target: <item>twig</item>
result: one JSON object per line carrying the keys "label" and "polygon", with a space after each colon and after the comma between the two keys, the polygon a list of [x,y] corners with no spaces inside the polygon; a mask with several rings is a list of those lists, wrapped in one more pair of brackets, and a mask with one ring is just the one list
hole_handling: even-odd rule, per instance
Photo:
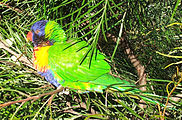
{"label": "twig", "polygon": [[0,108],[2,108],[8,106],[12,104],[24,102],[26,102],[33,99],[34,100],[36,100],[44,96],[48,95],[52,95],[56,93],[60,92],[64,89],[62,86],[61,88],[51,92],[42,94],[36,96],[28,97],[28,98],[16,101],[13,101],[2,104],[0,104]]}
{"label": "twig", "polygon": [[[137,57],[132,50],[129,45],[128,41],[126,41],[123,37],[122,41],[125,48],[125,52],[127,56],[128,54],[128,59],[129,57],[130,61],[133,65],[137,71],[137,72],[139,79],[136,83],[139,82],[139,85],[142,86],[144,86],[139,88],[141,91],[146,91],[146,86],[145,86],[147,83],[146,76],[147,74],[145,72],[145,68],[137,58]],[[142,104],[140,104],[138,105],[142,108],[146,108],[146,105]],[[143,100],[139,101],[142,103],[145,101]]]}
{"label": "twig", "polygon": [[161,120],[162,120],[162,115],[161,108],[159,104],[157,104],[160,116]]}
{"label": "twig", "polygon": [[[162,116],[163,117],[162,120],[164,120],[165,112],[169,101],[170,97],[176,88],[179,84],[181,81],[182,83],[182,73],[180,79],[177,83],[177,85],[176,83],[170,93],[168,93],[168,98],[167,96],[166,104],[165,104]],[[167,90],[170,83],[171,85],[171,81],[166,87]],[[172,82],[173,82],[173,81],[172,80]]]}
{"label": "twig", "polygon": [[[51,97],[50,97],[47,105],[50,106],[51,106],[51,104],[55,94],[52,94]],[[56,89],[59,90],[61,88],[65,89],[61,86],[60,86]]]}

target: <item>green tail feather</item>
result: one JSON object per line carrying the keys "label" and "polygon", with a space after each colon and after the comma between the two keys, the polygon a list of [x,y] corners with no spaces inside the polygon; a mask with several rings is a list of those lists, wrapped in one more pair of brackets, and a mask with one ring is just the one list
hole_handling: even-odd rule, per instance
{"label": "green tail feather", "polygon": [[[143,93],[141,94],[142,91],[138,90],[140,89],[135,88],[136,85],[135,84],[131,84],[131,83],[125,80],[120,80],[122,79],[113,76],[109,74],[105,74],[95,80],[90,82],[90,83],[99,84],[103,86],[108,86],[106,87],[112,90],[115,90],[123,92],[128,93],[135,98],[140,98],[144,100],[145,101],[147,101],[156,105],[159,104],[160,106],[164,106],[164,105],[157,101],[151,98],[152,97],[160,97],[160,96],[149,93]],[[140,95],[135,95],[136,93],[140,93]]]}
{"label": "green tail feather", "polygon": [[130,97],[138,99],[143,99],[143,100],[151,103],[156,105],[159,104],[160,106],[164,106],[164,105],[157,101],[151,98],[152,97],[161,97],[150,93],[140,93],[143,92],[138,89],[134,87],[137,85],[132,84],[129,82],[125,80],[120,80],[122,79],[113,76],[109,74],[104,74],[95,80],[87,82],[79,82],[81,81],[73,82],[66,82],[66,81],[61,85],[63,86],[75,89],[79,89],[80,91],[78,92],[92,91],[103,92],[103,90],[108,89],[114,91],[118,91],[123,92],[127,94],[129,94]]}

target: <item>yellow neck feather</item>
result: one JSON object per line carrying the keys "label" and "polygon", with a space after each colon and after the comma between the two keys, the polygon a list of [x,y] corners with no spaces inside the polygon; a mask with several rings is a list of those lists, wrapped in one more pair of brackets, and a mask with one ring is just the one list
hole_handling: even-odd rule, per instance
{"label": "yellow neck feather", "polygon": [[34,64],[34,68],[38,70],[40,72],[45,72],[48,68],[49,70],[48,61],[48,51],[51,46],[46,46],[44,47],[38,47],[34,48],[34,55],[33,58],[34,56],[33,62]]}

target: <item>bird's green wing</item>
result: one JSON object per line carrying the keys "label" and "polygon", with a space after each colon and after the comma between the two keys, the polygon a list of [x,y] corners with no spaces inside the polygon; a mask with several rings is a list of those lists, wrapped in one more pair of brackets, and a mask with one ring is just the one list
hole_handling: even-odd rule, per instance
{"label": "bird's green wing", "polygon": [[51,70],[63,79],[63,80],[73,82],[79,81],[80,82],[87,82],[92,81],[96,79],[104,74],[109,72],[110,70],[110,65],[104,60],[105,58],[99,51],[95,60],[95,53],[91,62],[91,66],[89,68],[90,58],[88,57],[86,57],[82,64],[80,64],[83,57],[90,48],[90,46],[88,46],[87,42],[83,41],[82,41],[75,44],[73,43],[75,42],[56,43],[49,48],[48,55],[49,53],[48,60],[48,64],[51,68]]}

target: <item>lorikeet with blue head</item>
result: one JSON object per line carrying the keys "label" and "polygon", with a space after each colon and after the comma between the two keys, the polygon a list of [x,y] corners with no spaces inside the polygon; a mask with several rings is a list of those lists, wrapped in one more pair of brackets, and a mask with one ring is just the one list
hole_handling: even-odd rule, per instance
{"label": "lorikeet with blue head", "polygon": [[[90,53],[89,52],[82,62],[82,60],[84,55],[87,53],[91,46],[85,41],[81,41],[76,39],[71,40],[67,40],[66,34],[60,25],[54,21],[41,20],[33,24],[30,31],[27,36],[27,39],[33,42],[34,46],[33,59],[34,66],[37,70],[40,75],[45,77],[46,80],[52,84],[57,87],[61,85],[61,86],[73,89],[84,91],[90,91],[103,92],[103,90],[108,89],[118,91],[128,91],[133,94],[140,91],[139,89],[133,88],[135,85],[123,79],[122,80],[109,74],[111,67],[105,60],[105,56],[101,52],[97,52],[97,57],[94,53],[92,57],[95,59],[91,59],[91,67],[90,64],[90,58],[88,57]],[[140,97],[145,100],[149,101],[152,103],[157,104],[158,102],[141,95]]]}

